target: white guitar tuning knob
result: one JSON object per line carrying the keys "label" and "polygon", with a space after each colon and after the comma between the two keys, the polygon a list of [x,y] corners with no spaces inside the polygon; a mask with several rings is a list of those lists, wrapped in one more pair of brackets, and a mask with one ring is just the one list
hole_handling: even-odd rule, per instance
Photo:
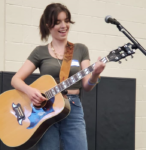
{"label": "white guitar tuning knob", "polygon": [[121,47],[118,47],[118,50],[121,50]]}
{"label": "white guitar tuning knob", "polygon": [[116,57],[114,58],[117,60],[120,58]]}
{"label": "white guitar tuning knob", "polygon": [[125,57],[125,54],[123,52],[122,57]]}

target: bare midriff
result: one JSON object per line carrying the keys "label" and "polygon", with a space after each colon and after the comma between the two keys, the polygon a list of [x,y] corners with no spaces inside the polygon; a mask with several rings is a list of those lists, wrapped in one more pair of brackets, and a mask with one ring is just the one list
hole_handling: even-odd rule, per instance
{"label": "bare midriff", "polygon": [[81,92],[80,91],[79,89],[74,89],[76,90],[67,90],[68,92],[68,94],[73,95],[77,95]]}

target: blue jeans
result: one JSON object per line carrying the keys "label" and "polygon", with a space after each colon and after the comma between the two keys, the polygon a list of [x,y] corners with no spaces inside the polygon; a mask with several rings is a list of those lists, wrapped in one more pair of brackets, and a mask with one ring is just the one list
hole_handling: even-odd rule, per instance
{"label": "blue jeans", "polygon": [[85,125],[83,109],[78,95],[68,95],[69,100],[71,107],[71,111],[69,115],[66,118],[59,122],[51,126],[47,131],[39,142],[38,145],[38,149],[41,150],[60,150],[60,141],[62,142],[63,148],[65,150],[87,150],[87,142]]}

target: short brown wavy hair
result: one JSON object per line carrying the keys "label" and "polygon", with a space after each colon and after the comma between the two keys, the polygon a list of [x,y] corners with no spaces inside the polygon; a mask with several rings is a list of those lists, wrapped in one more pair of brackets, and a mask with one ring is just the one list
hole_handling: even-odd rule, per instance
{"label": "short brown wavy hair", "polygon": [[58,3],[52,3],[48,5],[45,9],[40,19],[40,22],[39,27],[41,36],[41,40],[45,40],[47,41],[50,34],[50,33],[49,29],[53,28],[57,22],[57,18],[59,13],[61,12],[65,12],[67,17],[69,21],[69,22],[73,24],[75,22],[71,21],[71,14],[70,12],[65,5]]}

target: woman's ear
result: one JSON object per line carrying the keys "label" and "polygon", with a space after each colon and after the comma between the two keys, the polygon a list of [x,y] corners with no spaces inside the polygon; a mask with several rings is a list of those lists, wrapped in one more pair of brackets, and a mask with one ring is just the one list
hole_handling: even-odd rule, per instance
{"label": "woman's ear", "polygon": [[47,23],[46,26],[50,32],[50,30],[49,25]]}
{"label": "woman's ear", "polygon": [[46,24],[47,31],[48,29],[49,31],[50,33],[50,29],[48,24]]}

